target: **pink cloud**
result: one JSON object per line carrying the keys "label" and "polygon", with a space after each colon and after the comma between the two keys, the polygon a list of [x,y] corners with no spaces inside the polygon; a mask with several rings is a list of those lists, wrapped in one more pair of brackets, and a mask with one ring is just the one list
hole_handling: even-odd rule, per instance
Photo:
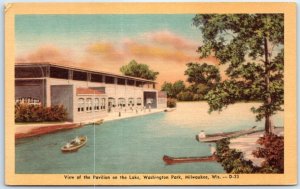
{"label": "pink cloud", "polygon": [[173,47],[173,48],[183,50],[187,50],[196,51],[198,44],[181,36],[178,35],[167,30],[163,31],[159,31],[145,34],[146,37],[151,41],[157,44]]}
{"label": "pink cloud", "polygon": [[119,61],[124,57],[124,55],[122,51],[117,49],[113,43],[109,42],[98,42],[91,44],[87,47],[86,52],[93,55],[99,56],[104,59]]}
{"label": "pink cloud", "polygon": [[44,45],[31,52],[25,55],[20,55],[16,57],[16,62],[54,62],[60,64],[69,64],[74,61],[72,61],[72,54],[70,50],[64,50],[56,47],[52,45]]}

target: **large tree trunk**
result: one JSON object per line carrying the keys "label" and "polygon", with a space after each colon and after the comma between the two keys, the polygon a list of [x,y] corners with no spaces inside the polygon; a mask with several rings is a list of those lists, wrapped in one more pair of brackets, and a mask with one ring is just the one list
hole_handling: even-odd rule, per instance
{"label": "large tree trunk", "polygon": [[[271,98],[269,86],[270,84],[270,68],[268,45],[268,41],[266,37],[264,39],[264,43],[265,61],[265,75],[266,89],[266,93],[268,94],[265,100],[266,105],[268,106],[272,103],[272,99]],[[265,116],[265,132],[268,133],[273,133],[274,131],[274,126],[272,122],[270,113],[269,109],[266,109]]]}

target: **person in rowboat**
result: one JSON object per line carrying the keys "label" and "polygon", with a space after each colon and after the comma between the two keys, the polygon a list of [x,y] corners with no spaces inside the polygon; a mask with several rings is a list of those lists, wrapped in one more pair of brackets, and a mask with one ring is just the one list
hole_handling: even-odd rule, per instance
{"label": "person in rowboat", "polygon": [[211,155],[214,155],[212,156],[216,155],[216,150],[215,146],[214,146],[210,144],[209,147],[210,145],[210,149]]}
{"label": "person in rowboat", "polygon": [[69,144],[68,142],[65,146],[65,148],[70,148],[71,146],[70,142]]}
{"label": "person in rowboat", "polygon": [[198,134],[198,136],[200,139],[205,138],[206,138],[206,134],[205,134],[204,130],[200,130],[202,131]]}
{"label": "person in rowboat", "polygon": [[76,144],[80,144],[80,140],[78,136],[76,136],[76,138],[74,140]]}

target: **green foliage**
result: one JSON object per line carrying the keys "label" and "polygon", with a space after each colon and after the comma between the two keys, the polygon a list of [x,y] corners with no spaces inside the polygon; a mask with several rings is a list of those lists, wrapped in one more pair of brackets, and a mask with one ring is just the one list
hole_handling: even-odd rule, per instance
{"label": "green foliage", "polygon": [[273,134],[267,134],[261,138],[256,142],[262,146],[263,147],[259,147],[256,151],[253,152],[254,157],[263,158],[266,160],[262,163],[262,172],[269,173],[283,173],[284,171],[284,139],[282,136],[278,136]]}
{"label": "green foliage", "polygon": [[256,157],[265,159],[261,167],[257,167],[253,165],[252,161],[244,159],[242,152],[240,152],[234,149],[230,149],[229,146],[230,142],[229,139],[224,139],[217,141],[216,146],[216,153],[218,160],[224,168],[227,173],[237,174],[246,173],[284,173],[284,138],[273,134],[268,134],[263,137],[259,138],[257,143],[264,147],[257,148],[259,149],[253,152],[253,154]]}
{"label": "green foliage", "polygon": [[221,78],[218,70],[215,66],[206,64],[188,63],[187,66],[188,67],[184,74],[188,76],[188,77],[187,81],[191,83],[191,85],[190,86],[186,88],[184,82],[180,80],[172,84],[172,83],[168,82],[164,82],[161,88],[162,91],[166,91],[167,94],[169,98],[175,98],[181,101],[194,101],[203,100],[205,94],[219,82]]}
{"label": "green foliage", "polygon": [[227,81],[217,84],[215,88],[209,91],[204,97],[207,101],[210,107],[209,112],[216,111],[220,111],[227,107],[229,105],[234,103],[239,100],[243,99],[242,95],[243,89],[242,91],[243,83],[243,82]]}
{"label": "green foliage", "polygon": [[150,80],[156,80],[157,76],[160,73],[150,70],[149,66],[145,64],[141,64],[137,63],[135,60],[133,60],[127,65],[125,65],[120,68],[120,70],[123,74],[128,76],[137,77]]}
{"label": "green foliage", "polygon": [[181,101],[193,101],[194,97],[193,99],[194,94],[192,92],[188,91],[183,91],[181,92],[177,95],[177,99]]}
{"label": "green foliage", "polygon": [[50,107],[44,107],[39,105],[23,104],[17,103],[15,106],[15,121],[18,122],[33,122],[52,121],[65,121],[67,116],[67,113],[65,108],[61,105],[57,105]]}
{"label": "green foliage", "polygon": [[189,86],[188,90],[189,90],[195,93],[205,95],[210,89],[211,91],[211,87],[205,84],[196,84]]}
{"label": "green foliage", "polygon": [[219,161],[227,173],[235,174],[250,173],[254,173],[257,169],[257,167],[253,166],[252,161],[244,159],[242,152],[240,152],[234,149],[229,149],[229,143],[230,145],[229,139],[222,139],[216,143],[216,151],[218,158],[218,163]]}
{"label": "green foliage", "polygon": [[176,101],[177,103],[176,99],[171,98],[167,98],[167,107],[172,108],[176,107]]}
{"label": "green foliage", "polygon": [[166,92],[168,97],[171,98],[177,98],[177,95],[181,92],[185,90],[185,85],[183,81],[181,80],[179,80],[173,83],[173,84],[169,82],[164,82],[161,88],[161,91],[165,91]]}
{"label": "green foliage", "polygon": [[185,70],[185,75],[187,75],[188,76],[187,81],[190,83],[198,85],[199,84],[204,84],[210,86],[211,86],[219,82],[221,79],[219,71],[215,66],[206,64],[206,63],[201,64],[195,63],[188,63],[187,66],[187,70]]}
{"label": "green foliage", "polygon": [[213,55],[220,60],[220,64],[227,64],[228,66],[226,73],[230,78],[220,84],[206,95],[205,99],[207,99],[210,106],[210,111],[222,110],[222,108],[241,100],[260,100],[264,102],[259,108],[252,108],[252,110],[257,116],[257,120],[264,118],[269,119],[269,117],[277,112],[284,110],[280,107],[284,104],[284,85],[283,81],[284,53],[283,49],[284,45],[284,19],[283,14],[203,14],[197,15],[193,18],[193,24],[201,30],[203,39],[203,44],[198,49],[201,58]]}

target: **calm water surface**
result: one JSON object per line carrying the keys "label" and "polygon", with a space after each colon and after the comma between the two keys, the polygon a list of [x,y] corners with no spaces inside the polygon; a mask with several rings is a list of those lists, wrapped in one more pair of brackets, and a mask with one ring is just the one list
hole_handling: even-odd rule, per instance
{"label": "calm water surface", "polygon": [[[257,126],[263,128],[264,122],[255,122],[255,115],[249,110],[253,106],[258,106],[258,103],[241,103],[230,106],[221,113],[215,112],[208,114],[208,106],[206,102],[185,102],[179,103],[176,111],[165,113],[160,113],[139,117],[126,119],[104,123],[100,126],[89,126],[77,129],[25,139],[16,140],[16,173],[92,173],[204,173],[223,173],[224,171],[221,165],[217,163],[189,163],[166,166],[162,160],[163,155],[176,156],[203,156],[210,155],[210,150],[208,144],[204,143],[200,143],[195,140],[195,135],[204,129],[207,133],[226,131],[230,131]],[[77,152],[65,154],[60,151],[61,146],[77,135],[84,135],[88,136],[88,143]],[[276,126],[283,126],[283,111],[272,118]]]}

